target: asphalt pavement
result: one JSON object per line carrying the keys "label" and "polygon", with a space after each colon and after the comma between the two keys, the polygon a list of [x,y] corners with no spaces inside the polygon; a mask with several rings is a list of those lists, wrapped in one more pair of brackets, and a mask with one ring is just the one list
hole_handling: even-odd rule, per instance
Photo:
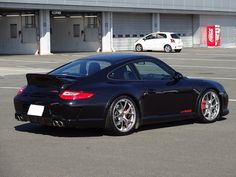
{"label": "asphalt pavement", "polygon": [[17,91],[17,89],[26,84],[25,74],[35,72],[46,72],[67,62],[86,56],[97,54],[95,53],[68,53],[45,56],[17,55],[19,56],[0,56],[0,176],[3,177],[236,177],[236,64],[236,49],[211,49],[201,48],[195,49],[189,48],[180,53],[144,52],[142,54],[152,55],[161,59],[186,76],[197,78],[211,79],[218,81],[224,85],[229,95],[230,100],[229,104],[230,114],[218,121],[212,124],[202,124],[191,120],[179,122],[165,123],[142,127],[137,131],[129,136],[117,137],[107,135],[102,130],[96,129],[73,129],[49,127],[15,121],[14,116],[13,98]]}

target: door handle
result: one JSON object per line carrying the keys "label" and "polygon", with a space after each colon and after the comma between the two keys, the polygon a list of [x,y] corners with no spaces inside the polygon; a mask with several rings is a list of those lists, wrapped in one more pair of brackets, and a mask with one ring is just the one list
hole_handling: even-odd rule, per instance
{"label": "door handle", "polygon": [[145,95],[161,94],[175,93],[176,93],[180,92],[177,90],[173,90],[163,91],[159,91],[155,89],[149,89],[145,91],[144,94]]}
{"label": "door handle", "polygon": [[180,91],[176,90],[167,90],[169,91],[165,91],[161,92],[164,94],[171,93],[178,93]]}
{"label": "door handle", "polygon": [[156,94],[156,90],[154,89],[147,89],[144,93],[144,95],[149,95]]}

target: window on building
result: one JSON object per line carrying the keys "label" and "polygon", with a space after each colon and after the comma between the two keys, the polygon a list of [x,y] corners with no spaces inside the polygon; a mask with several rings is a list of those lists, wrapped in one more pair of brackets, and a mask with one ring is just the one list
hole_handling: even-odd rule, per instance
{"label": "window on building", "polygon": [[17,24],[10,24],[10,37],[13,38],[17,38]]}
{"label": "window on building", "polygon": [[97,17],[89,17],[87,20],[88,24],[87,25],[88,28],[97,28],[98,24],[97,23]]}
{"label": "window on building", "polygon": [[35,16],[26,16],[25,19],[25,27],[28,28],[34,28],[35,26]]}
{"label": "window on building", "polygon": [[73,24],[73,36],[76,37],[80,37],[80,24]]}

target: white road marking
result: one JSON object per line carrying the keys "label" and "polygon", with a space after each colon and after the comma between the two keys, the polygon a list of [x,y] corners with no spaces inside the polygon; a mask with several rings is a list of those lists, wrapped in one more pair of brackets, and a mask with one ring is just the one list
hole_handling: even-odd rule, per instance
{"label": "white road marking", "polygon": [[20,75],[28,73],[45,73],[51,70],[50,68],[39,68],[23,67],[0,67],[0,76],[13,75]]}
{"label": "white road marking", "polygon": [[0,89],[12,89],[17,90],[21,88],[19,87],[0,87]]}
{"label": "white road marking", "polygon": [[190,78],[201,79],[206,79],[219,80],[229,80],[236,81],[236,78],[232,78],[218,77],[200,77],[190,76],[186,76]]}
{"label": "white road marking", "polygon": [[236,99],[229,99],[230,102],[236,102]]}
{"label": "white road marking", "polygon": [[191,58],[162,58],[162,60],[174,60],[189,61],[204,61],[219,62],[236,62],[236,58],[235,60],[233,59],[205,59]]}
{"label": "white road marking", "polygon": [[209,66],[198,66],[184,65],[171,65],[172,67],[187,68],[198,68],[213,69],[225,69],[232,70],[236,70],[236,67],[223,67]]}
{"label": "white road marking", "polygon": [[49,61],[44,61],[40,60],[40,59],[35,61],[34,59],[34,61],[30,60],[22,60],[24,59],[20,60],[17,60],[13,59],[15,60],[7,59],[0,59],[0,63],[1,61],[4,62],[14,62],[29,63],[59,63],[61,62]]}

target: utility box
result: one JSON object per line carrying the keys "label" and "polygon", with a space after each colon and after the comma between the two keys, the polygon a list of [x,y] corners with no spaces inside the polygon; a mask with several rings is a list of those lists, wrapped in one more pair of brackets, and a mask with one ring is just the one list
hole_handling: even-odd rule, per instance
{"label": "utility box", "polygon": [[221,46],[221,29],[220,25],[215,25],[213,26],[207,26],[207,46],[210,47]]}

